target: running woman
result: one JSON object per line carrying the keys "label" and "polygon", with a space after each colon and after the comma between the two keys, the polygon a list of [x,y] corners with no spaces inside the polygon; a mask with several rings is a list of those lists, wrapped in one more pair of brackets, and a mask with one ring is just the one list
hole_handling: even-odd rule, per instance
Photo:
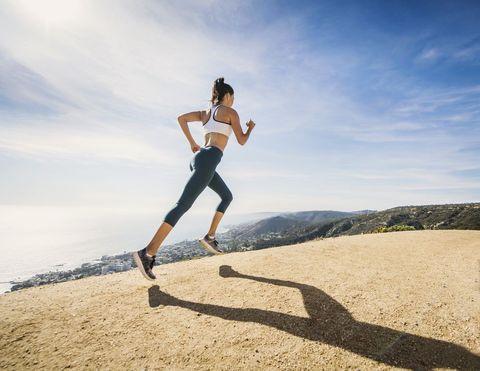
{"label": "running woman", "polygon": [[[233,199],[232,193],[216,170],[216,166],[220,163],[232,129],[239,144],[244,145],[247,141],[255,125],[251,119],[246,123],[247,129],[244,134],[241,126],[238,113],[232,107],[234,100],[234,90],[230,85],[224,82],[224,78],[220,77],[214,81],[212,89],[211,105],[207,110],[189,112],[179,116],[178,121],[182,130],[191,146],[191,150],[195,153],[190,162],[191,175],[184,188],[178,200],[166,214],[161,225],[149,244],[142,249],[132,253],[135,262],[143,276],[149,280],[156,280],[153,269],[157,252],[163,241],[184,213],[188,211],[202,191],[208,186],[220,196],[221,200],[217,207],[208,232],[199,241],[202,247],[213,254],[221,254],[215,235],[217,227],[227,208]],[[188,122],[200,121],[203,125],[205,144],[201,147],[195,142],[189,130]]]}

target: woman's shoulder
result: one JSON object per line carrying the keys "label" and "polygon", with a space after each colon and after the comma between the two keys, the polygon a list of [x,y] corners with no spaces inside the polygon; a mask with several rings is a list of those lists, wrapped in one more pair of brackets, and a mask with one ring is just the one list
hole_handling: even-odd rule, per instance
{"label": "woman's shoulder", "polygon": [[221,104],[215,115],[215,117],[220,117],[220,120],[229,123],[231,123],[238,115],[237,111],[233,108],[228,106],[222,105]]}
{"label": "woman's shoulder", "polygon": [[219,110],[222,109],[225,114],[229,115],[233,115],[238,114],[236,110],[233,108],[228,106],[222,105],[220,105]]}
{"label": "woman's shoulder", "polygon": [[206,122],[209,118],[211,114],[211,111],[212,105],[210,104],[211,105],[207,105],[199,111],[202,123],[206,123]]}
{"label": "woman's shoulder", "polygon": [[[213,110],[214,111],[215,111],[215,117],[217,117],[217,115],[231,117],[238,116],[238,115],[237,111],[233,108],[222,104],[209,104],[203,111],[205,117],[209,118]],[[217,110],[214,109],[218,106]]]}

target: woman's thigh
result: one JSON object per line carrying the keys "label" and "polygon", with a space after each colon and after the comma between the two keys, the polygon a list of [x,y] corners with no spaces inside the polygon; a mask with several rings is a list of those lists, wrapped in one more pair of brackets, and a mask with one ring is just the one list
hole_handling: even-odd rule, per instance
{"label": "woman's thigh", "polygon": [[201,192],[205,189],[210,182],[215,172],[215,168],[210,166],[200,166],[193,169],[189,178],[186,183],[180,199],[196,199]]}
{"label": "woman's thigh", "polygon": [[194,201],[210,182],[215,172],[216,166],[218,163],[217,159],[206,153],[198,153],[192,158],[189,166],[192,172],[188,180],[180,197],[180,202],[189,201]]}

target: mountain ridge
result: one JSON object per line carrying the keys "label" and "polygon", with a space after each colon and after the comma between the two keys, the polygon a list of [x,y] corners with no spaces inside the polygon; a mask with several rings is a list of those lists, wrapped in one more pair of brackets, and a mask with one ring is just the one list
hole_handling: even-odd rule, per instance
{"label": "mountain ridge", "polygon": [[[237,228],[223,233],[222,238],[227,244],[230,252],[231,247],[240,244],[256,249],[292,244],[320,238],[369,233],[373,233],[383,227],[409,227],[416,230],[431,229],[461,229],[480,230],[480,203],[471,203],[400,206],[383,210],[355,214],[351,212],[342,217],[342,212],[337,212],[336,217],[332,213],[331,218],[326,217],[330,211],[323,212],[324,219],[316,222],[292,225],[291,227],[285,226],[280,234],[272,229],[268,233],[244,234],[241,225]],[[263,221],[259,221],[249,226],[250,230],[255,231],[255,225]],[[235,240],[234,244],[227,243],[229,240]],[[288,214],[291,219],[296,214]]]}

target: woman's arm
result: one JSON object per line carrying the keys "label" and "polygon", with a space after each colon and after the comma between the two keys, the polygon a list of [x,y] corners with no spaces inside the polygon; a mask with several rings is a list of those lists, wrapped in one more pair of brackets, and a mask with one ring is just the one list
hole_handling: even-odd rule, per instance
{"label": "woman's arm", "polygon": [[188,126],[188,122],[198,121],[202,121],[202,117],[204,117],[205,111],[195,111],[187,113],[181,115],[177,117],[178,122],[180,125],[182,130],[191,146],[195,145],[196,143],[191,134]]}
{"label": "woman's arm", "polygon": [[255,123],[254,122],[250,120],[247,124],[248,128],[246,132],[247,133],[243,133],[243,130],[241,126],[240,121],[238,114],[235,110],[232,110],[230,120],[231,118],[231,125],[237,140],[240,145],[244,145],[247,141],[252,130],[255,125]]}

